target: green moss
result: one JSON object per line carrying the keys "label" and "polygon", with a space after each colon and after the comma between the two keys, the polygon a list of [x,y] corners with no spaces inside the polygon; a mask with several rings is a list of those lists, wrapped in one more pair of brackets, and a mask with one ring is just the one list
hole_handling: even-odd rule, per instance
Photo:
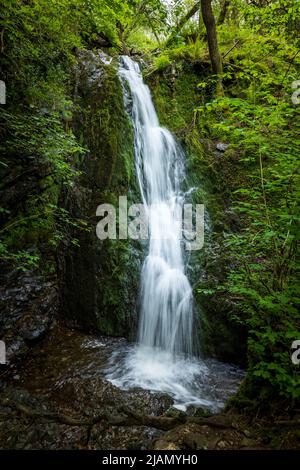
{"label": "green moss", "polygon": [[168,55],[161,55],[154,59],[154,66],[156,70],[161,71],[167,68],[171,63],[171,61]]}
{"label": "green moss", "polygon": [[[76,233],[80,245],[66,254],[64,296],[64,315],[84,326],[95,329],[106,335],[121,335],[133,338],[135,334],[137,316],[136,305],[138,288],[139,268],[138,247],[134,247],[128,240],[110,240],[100,241],[96,236],[96,225],[98,220],[95,216],[97,206],[104,203],[112,203],[116,209],[119,203],[119,196],[127,195],[129,203],[139,201],[139,194],[136,183],[132,126],[124,109],[122,89],[114,66],[104,66],[94,54],[86,53],[83,58],[84,61],[80,78],[79,95],[77,105],[78,112],[75,118],[75,133],[82,136],[84,144],[88,149],[88,154],[80,168],[82,172],[79,183],[79,187],[75,189],[73,212],[82,215],[88,215],[91,233]],[[89,70],[94,63],[100,72],[98,78],[92,83]]]}

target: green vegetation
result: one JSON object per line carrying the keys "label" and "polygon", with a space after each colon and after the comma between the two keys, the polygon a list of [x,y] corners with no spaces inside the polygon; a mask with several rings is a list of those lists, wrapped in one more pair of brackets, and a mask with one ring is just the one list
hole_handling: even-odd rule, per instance
{"label": "green vegetation", "polygon": [[[52,250],[51,259],[55,254],[52,249],[69,232],[65,217],[61,210],[59,199],[65,185],[72,186],[78,177],[86,152],[79,135],[75,138],[72,119],[76,108],[74,104],[74,77],[79,50],[108,46],[112,55],[120,52],[125,37],[129,36],[128,47],[140,28],[150,22],[158,28],[164,17],[164,10],[158,1],[142,2],[124,2],[120,0],[78,0],[33,0],[27,3],[20,0],[4,0],[1,10],[0,23],[0,36],[1,78],[7,85],[7,105],[0,108],[1,166],[1,182],[0,191],[6,195],[1,202],[0,258],[7,264],[23,269],[34,267],[53,271],[55,265],[42,262]],[[86,222],[73,219],[72,223],[86,230]],[[16,184],[14,193],[9,189],[15,180]],[[149,7],[152,12],[149,17]],[[110,136],[111,142],[115,136]],[[61,227],[65,228],[62,234]]]}

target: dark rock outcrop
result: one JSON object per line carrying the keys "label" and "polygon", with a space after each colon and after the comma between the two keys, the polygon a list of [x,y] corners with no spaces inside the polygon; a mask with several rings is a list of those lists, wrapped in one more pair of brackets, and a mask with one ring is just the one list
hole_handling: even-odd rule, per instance
{"label": "dark rock outcrop", "polygon": [[81,175],[75,186],[64,195],[64,204],[75,218],[82,218],[86,221],[88,230],[75,230],[71,236],[79,240],[79,246],[69,246],[63,251],[59,261],[62,298],[62,317],[70,320],[74,324],[99,331],[103,334],[134,337],[136,324],[136,304],[140,266],[139,257],[139,245],[135,246],[127,240],[99,240],[96,235],[96,210],[98,205],[108,203],[118,208],[119,196],[127,195],[129,204],[134,197],[139,198],[136,183],[133,147],[133,134],[131,125],[124,109],[122,88],[117,75],[117,65],[113,60],[111,64],[103,60],[102,54],[85,51],[80,54],[76,71],[75,100],[74,132],[88,151],[78,166]]}

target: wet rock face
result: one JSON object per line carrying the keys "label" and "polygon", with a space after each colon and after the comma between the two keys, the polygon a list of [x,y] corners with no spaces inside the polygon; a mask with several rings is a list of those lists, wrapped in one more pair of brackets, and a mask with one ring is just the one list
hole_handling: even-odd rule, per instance
{"label": "wet rock face", "polygon": [[80,54],[75,74],[75,110],[73,124],[74,132],[88,150],[78,167],[81,175],[75,186],[63,196],[65,207],[77,218],[84,219],[87,223],[88,231],[76,231],[71,235],[79,240],[79,247],[69,246],[63,249],[59,261],[62,305],[61,315],[73,324],[109,335],[135,337],[137,319],[136,304],[139,283],[140,261],[140,248],[126,240],[99,240],[96,235],[96,226],[100,219],[96,217],[97,206],[106,202],[117,208],[119,196],[128,195],[128,201],[139,202],[136,180],[133,147],[133,134],[130,122],[124,109],[122,89],[117,74],[117,59],[110,60],[100,52],[85,51]]}
{"label": "wet rock face", "polygon": [[58,301],[57,290],[52,282],[46,282],[42,277],[30,272],[23,273],[11,272],[1,281],[0,294],[0,338],[6,342],[6,361],[8,365],[27,352],[31,345],[43,337],[49,329],[51,325],[58,308]]}

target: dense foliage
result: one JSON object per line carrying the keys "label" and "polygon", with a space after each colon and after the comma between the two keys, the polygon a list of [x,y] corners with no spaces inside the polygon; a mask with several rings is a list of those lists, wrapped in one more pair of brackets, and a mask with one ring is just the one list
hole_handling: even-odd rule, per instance
{"label": "dense foliage", "polygon": [[[299,171],[299,109],[291,100],[292,91],[291,85],[297,77],[297,68],[290,64],[296,50],[293,46],[273,37],[255,36],[244,31],[243,44],[232,55],[232,64],[228,64],[224,77],[228,82],[226,97],[209,101],[199,109],[199,120],[209,122],[209,136],[230,143],[230,148],[223,158],[235,157],[238,173],[230,173],[232,166],[228,165],[226,177],[226,189],[231,199],[235,211],[240,214],[242,229],[226,236],[224,243],[230,265],[235,267],[228,274],[228,282],[218,288],[229,290],[235,303],[239,306],[240,314],[235,317],[236,321],[246,323],[249,329],[249,367],[258,384],[269,382],[274,388],[274,392],[299,399],[299,372],[290,359],[290,345],[299,335],[299,253]],[[250,46],[255,40],[255,52]],[[261,385],[260,393],[266,393]]]}
{"label": "dense foliage", "polygon": [[[214,171],[224,200],[229,201],[229,211],[238,223],[223,233],[223,258],[227,267],[225,277],[220,284],[200,282],[199,291],[209,297],[215,294],[232,305],[230,320],[248,329],[248,376],[245,389],[247,396],[258,397],[260,406],[280,397],[292,404],[299,400],[300,387],[299,368],[291,362],[290,352],[291,342],[299,337],[300,320],[299,311],[299,150],[299,108],[296,89],[299,76],[299,29],[300,7],[299,2],[288,1],[256,2],[233,1],[229,3],[224,23],[218,26],[219,45],[223,58],[223,74],[224,96],[215,98],[217,77],[204,75],[198,86],[202,98],[196,100],[202,104],[195,107],[191,127],[181,124],[183,108],[174,120],[174,129],[186,135],[187,143],[195,151],[195,137],[208,143],[218,141],[230,144],[222,157],[206,157]],[[154,61],[154,68],[159,71],[166,71],[177,62],[197,65],[207,61],[207,49],[201,17],[199,26],[197,19],[190,19],[173,41]],[[224,2],[215,2],[215,16],[219,15]],[[204,159],[199,148],[199,158]]]}

